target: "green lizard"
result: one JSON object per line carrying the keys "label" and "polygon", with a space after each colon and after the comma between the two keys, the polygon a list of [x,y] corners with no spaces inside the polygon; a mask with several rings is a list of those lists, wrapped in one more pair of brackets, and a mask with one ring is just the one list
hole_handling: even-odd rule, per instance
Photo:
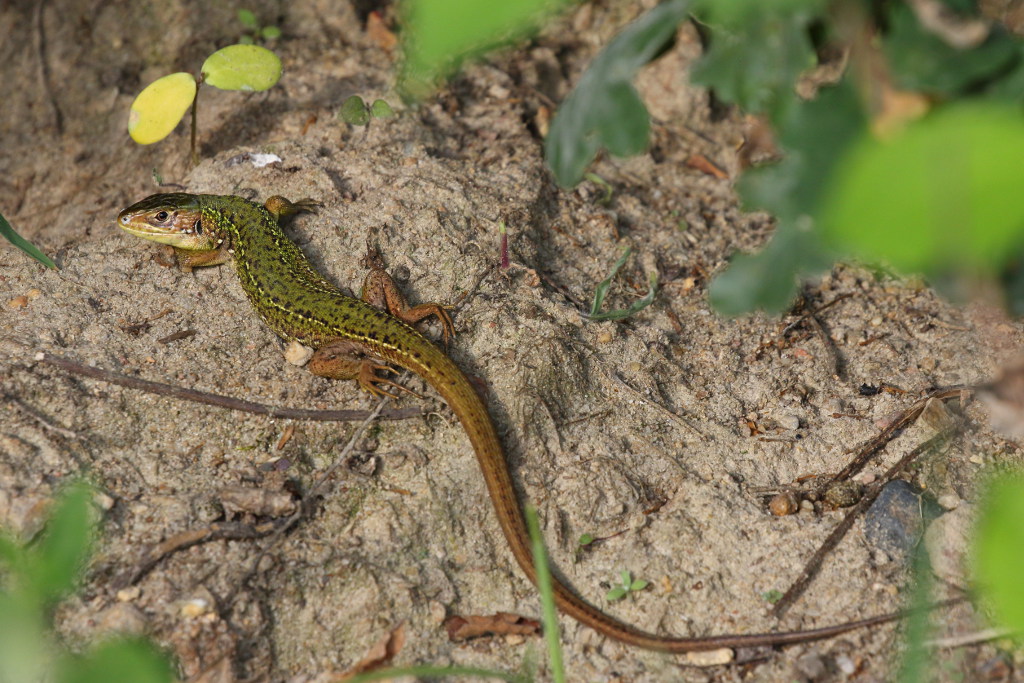
{"label": "green lizard", "polygon": [[[463,372],[435,345],[411,326],[432,315],[440,321],[445,341],[455,332],[447,312],[436,303],[409,306],[376,257],[365,260],[370,269],[360,300],[345,295],[318,273],[279,227],[279,218],[312,207],[310,200],[294,203],[276,195],[260,205],[239,197],[174,193],[153,195],[119,212],[117,225],[133,235],[174,247],[181,268],[218,265],[234,259],[240,283],[257,313],[278,336],[316,349],[307,367],[316,375],[338,379],[355,379],[362,388],[376,395],[395,395],[389,389],[402,387],[379,375],[391,362],[419,374],[443,397],[459,419],[472,444],[503,533],[518,564],[532,583],[537,584],[531,544],[500,440],[487,409]],[[683,638],[650,634],[613,618],[583,600],[553,576],[554,601],[564,613],[609,637],[641,648],[678,653],[721,648],[778,645],[831,637],[853,629],[890,620],[892,615],[805,631]]]}

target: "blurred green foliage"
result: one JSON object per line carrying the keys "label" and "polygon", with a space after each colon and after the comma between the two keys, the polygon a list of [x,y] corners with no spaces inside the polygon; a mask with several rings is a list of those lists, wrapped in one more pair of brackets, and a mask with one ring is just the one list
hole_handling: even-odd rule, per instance
{"label": "blurred green foliage", "polygon": [[1015,631],[1018,642],[1024,642],[1024,584],[1021,580],[1021,570],[1024,565],[1024,472],[1002,476],[993,480],[987,494],[983,497],[975,537],[973,554],[978,586],[1001,625]]}
{"label": "blurred green foliage", "polygon": [[131,681],[139,683],[170,683],[174,678],[169,661],[152,644],[140,638],[118,637],[99,643],[81,654],[73,654],[63,650],[53,632],[49,620],[57,603],[76,588],[89,558],[95,537],[97,516],[92,505],[93,489],[84,483],[70,485],[55,504],[42,534],[31,542],[23,543],[0,531],[0,681],[15,683],[46,680],[58,683],[105,683],[111,681]]}
{"label": "blurred green foliage", "polygon": [[464,61],[527,36],[565,4],[568,0],[505,0],[501,2],[481,2],[477,0],[405,0],[402,5],[403,25],[402,39],[405,58],[399,78],[399,90],[404,98],[420,98],[430,93],[440,81],[455,72]]}

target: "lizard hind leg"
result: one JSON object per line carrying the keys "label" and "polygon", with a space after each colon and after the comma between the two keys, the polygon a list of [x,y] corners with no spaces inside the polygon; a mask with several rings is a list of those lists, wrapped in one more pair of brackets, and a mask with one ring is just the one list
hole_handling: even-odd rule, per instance
{"label": "lizard hind leg", "polygon": [[275,195],[267,199],[263,205],[278,221],[282,218],[304,212],[315,213],[323,205],[314,199],[307,198],[293,202],[279,195]]}
{"label": "lizard hind leg", "polygon": [[442,305],[431,302],[410,306],[395,281],[384,269],[382,259],[378,251],[368,247],[368,251],[361,264],[370,269],[364,281],[361,296],[363,301],[390,314],[408,324],[413,325],[431,316],[435,316],[441,325],[443,342],[447,344],[455,332],[451,317]]}
{"label": "lizard hind leg", "polygon": [[356,380],[362,389],[377,397],[385,396],[396,399],[398,395],[392,391],[387,391],[386,386],[418,396],[415,392],[380,375],[376,372],[394,372],[393,368],[374,361],[362,354],[362,348],[358,343],[340,340],[328,344],[316,350],[310,360],[307,367],[313,374],[331,379],[348,380]]}

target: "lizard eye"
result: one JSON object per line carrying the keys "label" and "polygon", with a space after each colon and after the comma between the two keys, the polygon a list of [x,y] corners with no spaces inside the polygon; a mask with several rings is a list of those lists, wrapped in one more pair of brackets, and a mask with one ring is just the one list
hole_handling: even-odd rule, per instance
{"label": "lizard eye", "polygon": [[161,222],[166,221],[169,215],[167,211],[159,211],[154,217],[157,221]]}
{"label": "lizard eye", "polygon": [[197,219],[193,227],[195,234],[199,235],[203,235],[203,230],[202,223],[201,219]]}

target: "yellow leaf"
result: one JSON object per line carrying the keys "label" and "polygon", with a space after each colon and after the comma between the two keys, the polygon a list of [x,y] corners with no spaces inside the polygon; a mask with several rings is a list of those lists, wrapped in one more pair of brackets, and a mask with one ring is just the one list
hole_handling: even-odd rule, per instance
{"label": "yellow leaf", "polygon": [[173,131],[195,98],[197,85],[193,76],[185,72],[179,72],[158,79],[145,88],[136,98],[131,107],[128,124],[128,131],[133,140],[140,144],[151,144],[163,139]]}

